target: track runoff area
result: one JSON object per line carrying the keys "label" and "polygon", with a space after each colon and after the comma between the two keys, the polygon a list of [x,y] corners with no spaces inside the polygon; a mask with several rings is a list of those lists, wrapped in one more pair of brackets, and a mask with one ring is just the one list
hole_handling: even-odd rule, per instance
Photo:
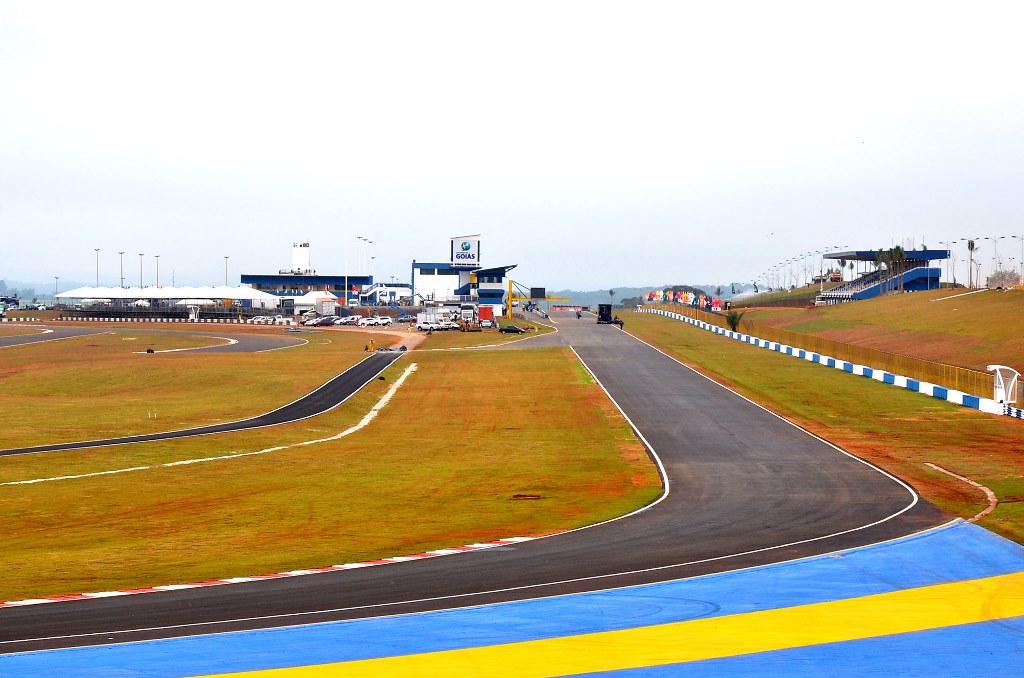
{"label": "track runoff area", "polygon": [[[295,579],[320,602],[321,615],[276,613],[272,580],[247,589],[249,621],[235,617],[236,633],[229,624],[203,622],[203,609],[233,602],[223,597],[184,599],[146,611],[164,593],[117,600],[112,610],[83,601],[0,611],[0,627],[10,631],[44,613],[57,621],[53,629],[73,629],[80,618],[95,616],[111,633],[42,641],[54,646],[109,642],[115,644],[20,653],[24,642],[1,641],[0,675],[236,675],[462,675],[529,676],[604,673],[611,675],[849,675],[889,671],[903,675],[1014,674],[1024,653],[1019,637],[1024,627],[1024,549],[971,524],[947,520],[899,481],[828,445],[696,374],[616,328],[557,316],[558,340],[570,344],[630,420],[664,470],[668,490],[653,507],[610,523],[509,547],[427,561]],[[711,422],[706,412],[730,411],[730,417]],[[139,637],[181,636],[135,642],[125,628]],[[375,604],[355,591],[380,593]],[[282,595],[303,598],[294,587]]]}

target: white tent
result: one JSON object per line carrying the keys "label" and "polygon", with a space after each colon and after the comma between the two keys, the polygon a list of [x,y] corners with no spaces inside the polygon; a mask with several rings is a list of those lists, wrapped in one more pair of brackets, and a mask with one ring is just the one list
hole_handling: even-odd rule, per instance
{"label": "white tent", "polygon": [[294,300],[294,306],[297,311],[307,310],[316,308],[323,302],[332,302],[337,303],[338,297],[329,292],[321,290],[312,290],[300,296],[288,297]]}
{"label": "white tent", "polygon": [[176,305],[191,306],[209,306],[216,305],[217,302],[210,299],[190,298],[188,299],[184,299],[176,302]]}
{"label": "white tent", "polygon": [[201,287],[159,287],[151,286],[146,288],[132,287],[125,288],[119,287],[112,288],[102,287],[82,287],[57,294],[57,299],[79,299],[94,298],[141,300],[153,300],[157,299],[174,300],[186,299],[231,300],[235,301],[242,300],[273,302],[270,306],[276,306],[280,297],[248,287],[211,286]]}

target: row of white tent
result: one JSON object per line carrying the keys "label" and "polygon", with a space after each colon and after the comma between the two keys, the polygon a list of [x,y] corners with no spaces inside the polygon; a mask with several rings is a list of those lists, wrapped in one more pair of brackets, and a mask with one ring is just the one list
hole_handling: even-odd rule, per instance
{"label": "row of white tent", "polygon": [[144,288],[136,287],[82,287],[57,294],[57,299],[120,299],[143,300],[218,299],[278,301],[280,297],[248,287],[215,286],[187,287],[149,286]]}
{"label": "row of white tent", "polygon": [[292,298],[297,308],[310,307],[324,300],[337,300],[337,296],[325,291],[313,291],[300,295],[283,297],[242,286],[237,287],[227,286],[181,287],[151,286],[146,288],[134,287],[81,287],[57,294],[56,298],[65,300],[72,299],[96,303],[108,303],[114,300],[130,300],[137,303],[158,300],[174,301],[183,305],[212,305],[221,300],[264,302],[252,304],[255,306],[274,307],[285,298]]}

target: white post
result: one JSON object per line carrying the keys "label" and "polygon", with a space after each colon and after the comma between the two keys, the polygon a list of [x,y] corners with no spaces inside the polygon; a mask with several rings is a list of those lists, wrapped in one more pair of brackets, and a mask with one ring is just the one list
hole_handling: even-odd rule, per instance
{"label": "white post", "polygon": [[1020,374],[1012,368],[1001,365],[988,365],[986,369],[991,372],[994,372],[994,392],[993,399],[997,402],[1003,404],[1017,403],[1017,385]]}

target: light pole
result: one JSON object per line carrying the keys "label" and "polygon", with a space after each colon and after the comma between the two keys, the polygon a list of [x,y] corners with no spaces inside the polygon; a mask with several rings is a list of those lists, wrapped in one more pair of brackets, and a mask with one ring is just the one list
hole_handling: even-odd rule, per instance
{"label": "light pole", "polygon": [[375,256],[371,256],[370,259],[371,266],[370,267],[370,272],[371,282],[373,278],[375,271]]}
{"label": "light pole", "polygon": [[225,262],[225,287],[229,286],[228,285],[228,264],[229,256],[224,256]]}
{"label": "light pole", "polygon": [[[360,267],[360,271],[362,275],[366,274],[365,260],[365,256],[366,250],[361,249],[359,257]],[[363,242],[368,249],[368,246],[373,244],[373,241],[368,238],[361,236],[357,236],[357,239]]]}
{"label": "light pole", "polygon": [[139,252],[140,262],[140,284],[139,286],[141,290],[143,287],[143,260],[144,254]]}
{"label": "light pole", "polygon": [[96,255],[96,287],[99,288],[99,254],[100,248],[94,248]]}
{"label": "light pole", "polygon": [[1020,239],[1021,245],[1021,256],[1019,261],[1021,265],[1020,285],[1024,286],[1024,235],[1014,235],[1010,237]]}
{"label": "light pole", "polygon": [[54,276],[55,282],[55,286],[54,299],[55,303],[57,302],[58,286],[59,276]]}
{"label": "light pole", "polygon": [[[942,245],[946,246],[947,258],[946,256],[947,264],[947,277],[950,278],[950,283],[952,283],[952,274],[950,270],[949,261],[951,257],[951,252],[950,247],[953,242],[947,241],[939,241]],[[940,286],[941,288],[941,281]]]}
{"label": "light pole", "polygon": [[160,255],[154,255],[156,260],[156,280],[155,284],[158,289],[160,287],[159,282],[159,261]]}
{"label": "light pole", "polygon": [[123,259],[124,251],[119,251],[120,259],[120,287],[124,289],[124,278]]}

